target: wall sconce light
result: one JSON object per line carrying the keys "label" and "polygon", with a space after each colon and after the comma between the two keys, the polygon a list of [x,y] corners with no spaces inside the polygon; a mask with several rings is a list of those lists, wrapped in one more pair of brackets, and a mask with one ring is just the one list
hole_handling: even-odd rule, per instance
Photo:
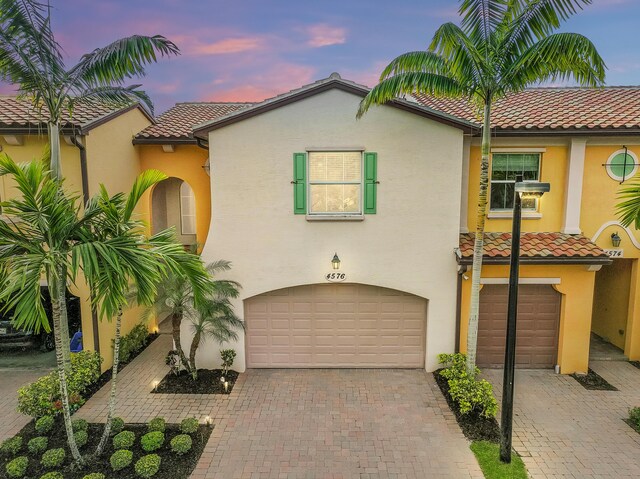
{"label": "wall sconce light", "polygon": [[613,247],[617,248],[620,246],[621,242],[621,238],[616,231],[611,235],[611,239]]}
{"label": "wall sconce light", "polygon": [[202,167],[207,175],[210,176],[211,169],[210,164],[210,158],[207,158],[206,162],[205,163]]}
{"label": "wall sconce light", "polygon": [[340,268],[340,264],[341,262],[336,252],[331,262],[334,270],[338,270]]}

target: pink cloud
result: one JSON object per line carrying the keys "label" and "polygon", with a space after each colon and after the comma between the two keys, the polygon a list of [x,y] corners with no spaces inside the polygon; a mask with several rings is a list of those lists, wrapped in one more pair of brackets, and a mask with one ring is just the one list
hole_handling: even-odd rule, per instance
{"label": "pink cloud", "polygon": [[222,54],[237,53],[256,50],[261,48],[263,44],[263,40],[258,37],[243,37],[241,38],[230,38],[211,43],[196,44],[194,47],[193,52],[186,52],[190,53],[202,55],[215,55]]}
{"label": "pink cloud", "polygon": [[3,83],[0,82],[0,95],[6,95],[13,96],[17,94],[17,87],[14,85]]}
{"label": "pink cloud", "polygon": [[327,24],[318,24],[309,26],[306,30],[309,35],[308,45],[316,48],[321,47],[339,44],[344,44],[346,41],[346,35],[347,33],[345,28],[332,26]]}

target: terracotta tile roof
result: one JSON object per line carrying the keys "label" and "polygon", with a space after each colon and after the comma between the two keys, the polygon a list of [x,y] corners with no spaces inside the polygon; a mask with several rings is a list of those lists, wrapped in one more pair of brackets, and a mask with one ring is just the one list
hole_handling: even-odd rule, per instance
{"label": "terracotta tile roof", "polygon": [[[559,262],[563,261],[577,263],[594,261],[607,263],[611,261],[604,251],[589,239],[581,235],[574,235],[553,232],[549,233],[522,233],[521,238],[521,258],[525,261],[529,259],[551,260],[551,262]],[[511,253],[511,233],[485,233],[484,252],[484,259],[508,260]],[[461,262],[468,263],[472,259],[475,235],[474,233],[460,234],[460,244]]]}
{"label": "terracotta tile roof", "polygon": [[[28,100],[20,100],[15,97],[7,96],[0,96],[0,129],[34,129],[34,132],[46,131],[45,121],[46,115],[46,109],[42,112],[38,111]],[[114,108],[108,105],[97,105],[78,104],[74,109],[72,118],[68,113],[64,113],[62,128],[84,128],[99,120],[112,114],[129,108]]]}
{"label": "terracotta tile roof", "polygon": [[[544,130],[559,131],[571,129],[591,132],[606,129],[640,129],[640,86],[620,86],[622,87],[588,88],[531,88],[496,101],[493,106],[492,117],[492,128],[499,130]],[[422,105],[445,112],[460,118],[479,123],[480,119],[477,109],[466,100],[461,99],[453,100],[416,94],[415,99]]]}
{"label": "terracotta tile roof", "polygon": [[194,126],[205,122],[210,121],[248,107],[253,103],[226,103],[204,102],[195,102],[193,103],[179,103],[158,117],[155,124],[146,128],[136,135],[135,140],[147,139],[192,140],[191,134]]}

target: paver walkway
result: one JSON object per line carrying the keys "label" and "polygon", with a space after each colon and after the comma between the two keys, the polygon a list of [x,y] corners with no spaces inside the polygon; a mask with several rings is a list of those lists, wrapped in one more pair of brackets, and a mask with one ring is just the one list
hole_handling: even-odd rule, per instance
{"label": "paver walkway", "polygon": [[[169,335],[162,335],[123,371],[120,377],[117,413],[127,421],[142,422],[159,415],[172,422],[194,415],[202,420],[207,414],[213,418],[215,428],[192,478],[230,478],[483,478],[482,474],[464,438],[430,374],[416,370],[251,370],[241,375],[231,394],[210,396],[151,394],[153,380],[160,380],[165,373],[164,356],[171,346]],[[75,414],[91,421],[104,420],[108,390],[106,386]]]}
{"label": "paver walkway", "polygon": [[17,401],[17,390],[22,386],[34,380],[48,372],[48,370],[40,369],[29,369],[1,368],[0,373],[0,442],[14,435],[29,422],[32,418],[22,415],[16,411]]}
{"label": "paver walkway", "polygon": [[[640,435],[623,422],[630,407],[640,406],[640,370],[626,362],[608,361],[592,361],[590,367],[620,391],[587,391],[572,377],[543,370],[517,370],[515,381],[514,420],[514,448],[522,456],[532,478],[611,478],[640,477]],[[502,370],[487,370],[482,373],[494,386],[494,391],[500,402],[502,383]]]}

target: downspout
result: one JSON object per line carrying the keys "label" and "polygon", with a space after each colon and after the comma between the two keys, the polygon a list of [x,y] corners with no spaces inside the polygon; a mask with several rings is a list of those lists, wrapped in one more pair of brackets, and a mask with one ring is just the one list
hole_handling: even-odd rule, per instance
{"label": "downspout", "polygon": [[459,354],[460,350],[460,337],[461,315],[462,288],[462,284],[465,274],[469,267],[465,265],[460,265],[459,268],[457,278],[456,301],[456,313],[455,336],[455,347],[454,352]]}
{"label": "downspout", "polygon": [[[75,134],[74,134],[69,137],[72,144],[79,148],[81,175],[82,190],[84,205],[86,206],[90,199],[88,179],[88,169],[86,148],[82,142],[78,140]],[[92,323],[93,337],[93,347],[97,354],[100,355],[99,319],[95,306],[92,303],[91,308]]]}

